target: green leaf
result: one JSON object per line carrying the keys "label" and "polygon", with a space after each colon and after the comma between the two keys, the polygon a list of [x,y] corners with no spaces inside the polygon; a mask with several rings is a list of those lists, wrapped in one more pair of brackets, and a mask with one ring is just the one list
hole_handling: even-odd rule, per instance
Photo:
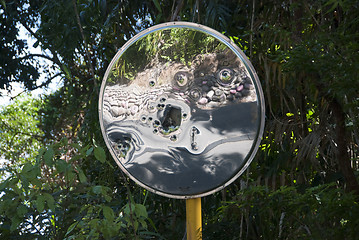
{"label": "green leaf", "polygon": [[106,201],[109,202],[112,200],[112,197],[107,194],[108,193],[103,193],[103,195]]}
{"label": "green leaf", "polygon": [[21,182],[22,184],[23,189],[24,187],[25,192],[29,191],[28,190],[29,185],[29,181],[25,175],[20,175]]}
{"label": "green leaf", "polygon": [[159,0],[153,0],[153,1],[155,5],[155,6],[160,13],[162,13],[162,10],[160,5],[158,1]]}
{"label": "green leaf", "polygon": [[[156,16],[156,20],[155,23],[157,24],[161,21],[162,17],[162,12],[161,12]],[[168,58],[167,55],[166,57]]]}
{"label": "green leaf", "polygon": [[152,218],[148,218],[147,220],[150,224],[152,228],[156,231],[157,231],[157,229],[154,223],[151,219]]}
{"label": "green leaf", "polygon": [[79,222],[73,222],[75,223],[71,224],[69,228],[68,228],[66,233],[65,236],[67,236],[74,230],[78,223]]}
{"label": "green leaf", "polygon": [[6,11],[6,4],[5,0],[1,0],[0,3],[4,8]]}
{"label": "green leaf", "polygon": [[42,183],[38,178],[34,178],[30,180],[30,183],[34,186],[39,187],[43,184]]}
{"label": "green leaf", "polygon": [[38,155],[36,156],[36,160],[39,161],[41,157],[42,157],[46,150],[45,148],[41,148],[38,152]]}
{"label": "green leaf", "polygon": [[68,67],[64,64],[61,66],[63,67],[63,71],[64,71],[67,78],[71,78],[71,73]]}
{"label": "green leaf", "polygon": [[89,226],[92,228],[96,229],[98,227],[99,219],[95,218],[96,219],[92,219],[89,223]]}
{"label": "green leaf", "polygon": [[30,172],[32,170],[33,166],[31,163],[27,162],[28,163],[25,163],[22,169],[22,174],[25,173]]}
{"label": "green leaf", "polygon": [[143,228],[147,229],[148,227],[146,222],[144,222],[146,221],[142,219],[138,219],[139,223],[141,224]]}
{"label": "green leaf", "polygon": [[76,173],[72,170],[68,171],[67,171],[65,175],[70,184],[73,183],[73,182],[76,178]]}
{"label": "green leaf", "polygon": [[141,204],[135,204],[135,212],[138,217],[142,217],[147,218],[148,216],[148,214],[145,206]]}
{"label": "green leaf", "polygon": [[16,210],[17,212],[18,217],[20,217],[20,218],[24,216],[28,211],[27,207],[26,206],[21,204],[21,205],[18,206]]}
{"label": "green leaf", "polygon": [[94,150],[94,154],[96,159],[102,163],[104,163],[106,160],[106,154],[103,148],[101,147],[96,147]]}
{"label": "green leaf", "polygon": [[65,161],[61,159],[59,159],[56,163],[56,167],[58,172],[61,173],[62,173],[66,172],[68,165],[69,164]]}
{"label": "green leaf", "polygon": [[110,191],[108,187],[103,187],[102,190],[102,194],[106,201],[109,202],[113,199],[112,198],[109,194]]}
{"label": "green leaf", "polygon": [[139,223],[138,221],[134,221],[133,223],[135,231],[139,230],[138,229]]}
{"label": "green leaf", "polygon": [[55,211],[55,201],[52,195],[48,193],[44,193],[43,195],[45,200],[46,200],[48,207],[53,211]]}
{"label": "green leaf", "polygon": [[33,48],[37,48],[39,45],[40,41],[36,41],[33,45]]}
{"label": "green leaf", "polygon": [[46,164],[46,165],[51,166],[53,162],[54,150],[51,148],[50,148],[45,152],[44,156],[44,160]]}
{"label": "green leaf", "polygon": [[13,189],[19,181],[19,179],[17,178],[9,178],[7,179],[0,184],[0,191],[5,189],[6,188],[11,188]]}
{"label": "green leaf", "polygon": [[21,218],[19,218],[19,217],[15,215],[15,216],[11,218],[11,224],[10,231],[12,232],[17,229],[17,228],[21,222]]}
{"label": "green leaf", "polygon": [[8,187],[9,187],[13,188],[19,181],[19,179],[17,178],[13,178],[9,180],[11,181],[8,182]]}
{"label": "green leaf", "polygon": [[92,187],[92,189],[93,193],[98,194],[96,195],[101,194],[102,190],[102,186],[100,185],[99,185]]}
{"label": "green leaf", "polygon": [[292,113],[286,113],[287,118],[288,117],[291,117],[295,115]]}
{"label": "green leaf", "polygon": [[39,213],[43,212],[45,205],[45,200],[44,196],[40,195],[39,195],[36,200],[36,207]]}
{"label": "green leaf", "polygon": [[111,222],[114,221],[114,213],[112,209],[111,208],[107,206],[103,206],[102,210],[103,212],[104,217],[109,221]]}
{"label": "green leaf", "polygon": [[23,166],[22,170],[21,175],[25,177],[30,181],[35,178],[36,178],[38,173],[39,173],[39,168],[38,170],[37,165],[33,166],[31,163],[27,163]]}
{"label": "green leaf", "polygon": [[0,187],[0,191],[6,188],[8,184],[9,180],[7,178],[5,181],[1,182]]}
{"label": "green leaf", "polygon": [[129,215],[130,213],[130,209],[129,204],[126,204],[123,211],[125,214],[125,215]]}
{"label": "green leaf", "polygon": [[340,1],[335,0],[331,0],[327,1],[324,5],[325,6],[333,5],[331,7],[326,13],[332,12],[339,4]]}
{"label": "green leaf", "polygon": [[86,183],[87,181],[87,179],[82,169],[78,168],[78,176],[81,183]]}
{"label": "green leaf", "polygon": [[86,157],[90,155],[93,151],[93,147],[89,148],[86,152]]}

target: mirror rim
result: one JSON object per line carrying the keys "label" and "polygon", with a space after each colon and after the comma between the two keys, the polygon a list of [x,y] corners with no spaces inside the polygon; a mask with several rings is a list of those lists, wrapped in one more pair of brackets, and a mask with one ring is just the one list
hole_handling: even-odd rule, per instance
{"label": "mirror rim", "polygon": [[[99,95],[98,109],[101,132],[107,147],[116,163],[127,176],[142,187],[156,194],[170,198],[181,199],[198,198],[210,195],[223,189],[236,180],[248,167],[254,158],[259,147],[264,130],[265,116],[265,107],[264,96],[259,79],[253,66],[241,49],[227,37],[215,30],[200,24],[189,22],[184,22],[178,21],[176,22],[168,22],[156,25],[141,31],[125,43],[117,52],[108,66],[101,84]],[[108,140],[103,121],[103,97],[108,77],[114,65],[127,49],[139,40],[151,33],[172,28],[186,28],[208,34],[227,46],[241,60],[248,72],[255,88],[257,99],[257,105],[260,109],[258,112],[260,116],[258,130],[252,146],[244,159],[246,160],[240,170],[231,177],[223,184],[217,187],[211,188],[207,191],[190,195],[180,195],[167,193],[154,189],[150,186],[143,183],[130,174],[128,170],[121,163],[116,156]]]}

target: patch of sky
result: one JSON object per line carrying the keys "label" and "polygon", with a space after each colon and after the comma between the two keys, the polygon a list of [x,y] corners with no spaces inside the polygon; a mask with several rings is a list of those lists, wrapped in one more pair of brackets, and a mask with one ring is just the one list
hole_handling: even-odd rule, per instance
{"label": "patch of sky", "polygon": [[[2,89],[0,89],[0,106],[6,106],[10,104],[15,97],[27,92],[29,92],[25,88],[23,84],[15,82],[10,83],[11,91]],[[19,33],[18,35],[20,39],[25,39],[29,47],[28,54],[35,54],[50,55],[50,53],[42,50],[40,46],[35,45],[36,41],[27,31],[23,26],[19,25]],[[45,94],[49,94],[55,91],[62,86],[61,78],[57,77],[52,80],[50,84],[46,87],[36,89],[31,92],[32,96],[36,97]],[[50,61],[43,58],[38,58],[40,64],[45,68],[51,65]],[[42,84],[46,78],[45,73],[41,73],[39,78],[37,81],[38,86]]]}

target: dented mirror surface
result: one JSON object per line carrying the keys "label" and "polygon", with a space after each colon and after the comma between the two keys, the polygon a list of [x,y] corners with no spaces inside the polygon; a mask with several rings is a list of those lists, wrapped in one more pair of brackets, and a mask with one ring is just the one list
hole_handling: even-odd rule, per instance
{"label": "dented mirror surface", "polygon": [[263,94],[254,70],[242,51],[222,35],[211,29],[197,24],[176,22],[158,25],[138,34],[121,48],[110,64],[101,87],[99,106],[100,123],[104,138],[112,156],[123,171],[135,181],[152,192],[172,198],[188,198],[205,196],[223,188],[232,182],[246,169],[253,158],[259,144],[264,124]]}

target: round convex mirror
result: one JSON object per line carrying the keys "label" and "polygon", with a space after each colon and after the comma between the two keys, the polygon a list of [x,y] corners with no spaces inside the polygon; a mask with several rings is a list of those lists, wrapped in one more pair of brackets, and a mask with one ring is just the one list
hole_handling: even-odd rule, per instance
{"label": "round convex mirror", "polygon": [[207,27],[197,24],[182,22],[172,22],[158,25],[143,31],[132,38],[119,50],[107,69],[101,88],[99,103],[99,114],[102,133],[110,153],[120,168],[132,179],[145,188],[160,195],[175,198],[194,198],[209,195],[224,188],[241,175],[251,162],[258,148],[264,125],[264,99],[258,78],[252,66],[240,49],[225,36]]}

